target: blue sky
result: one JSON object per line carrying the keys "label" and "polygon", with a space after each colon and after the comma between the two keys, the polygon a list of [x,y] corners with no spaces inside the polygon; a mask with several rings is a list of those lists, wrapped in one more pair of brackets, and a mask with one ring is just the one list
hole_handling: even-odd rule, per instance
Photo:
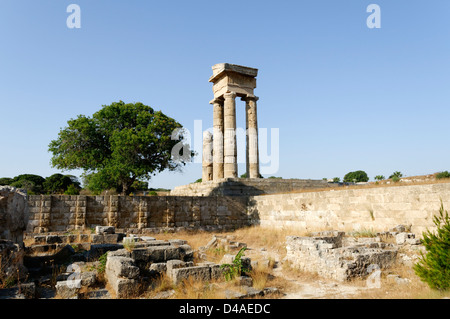
{"label": "blue sky", "polygon": [[[447,122],[450,117],[450,1],[313,0],[303,1],[231,1],[69,0],[1,0],[0,8],[0,177],[11,177],[26,173],[37,174],[45,177],[60,171],[51,167],[48,145],[69,120],[80,114],[91,115],[107,104],[117,101],[142,102],[173,117],[193,133],[195,120],[201,120],[205,129],[212,126],[212,84],[208,82],[213,64],[226,62],[258,68],[257,88],[259,128],[279,128],[279,169],[273,175],[288,178],[316,179],[342,177],[350,171],[365,170],[371,178],[380,174],[387,176],[397,170],[408,176],[427,174],[450,169],[449,127]],[[201,163],[189,163],[181,173],[163,172],[150,181],[150,187],[172,187],[189,183],[201,177]],[[381,7],[381,29],[371,29],[366,26],[367,6],[373,2]],[[73,3],[81,7],[81,29],[68,29],[66,6]],[[237,127],[245,127],[243,102],[237,102]],[[82,171],[66,171],[79,177]],[[240,164],[239,174],[244,173],[245,164]]]}

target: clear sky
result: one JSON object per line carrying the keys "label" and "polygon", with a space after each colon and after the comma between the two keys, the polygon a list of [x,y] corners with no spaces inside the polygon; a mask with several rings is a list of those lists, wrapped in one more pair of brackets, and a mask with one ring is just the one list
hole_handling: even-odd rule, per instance
{"label": "clear sky", "polygon": [[[212,74],[211,65],[225,62],[258,68],[257,87],[259,128],[271,129],[279,129],[279,169],[265,176],[314,179],[342,177],[350,171],[365,170],[371,178],[380,174],[387,176],[397,170],[408,176],[427,174],[450,169],[449,125],[450,111],[450,0],[413,1],[397,0],[297,0],[287,1],[239,0],[220,1],[82,0],[0,0],[0,177],[11,177],[27,173],[49,176],[60,171],[51,167],[48,146],[70,119],[82,114],[90,116],[104,105],[121,100],[128,103],[141,102],[174,118],[193,133],[195,121],[201,121],[204,129],[212,127],[212,85],[208,80]],[[187,164],[182,173],[162,173],[150,180],[150,187],[171,187],[187,184],[201,177],[201,162]],[[75,3],[81,8],[81,28],[68,28],[66,8]],[[381,28],[368,28],[366,21],[371,13],[365,11],[372,2],[381,8]],[[244,103],[237,101],[237,127],[244,127]],[[239,174],[244,173],[245,164],[239,164]],[[81,171],[64,172],[79,176]]]}

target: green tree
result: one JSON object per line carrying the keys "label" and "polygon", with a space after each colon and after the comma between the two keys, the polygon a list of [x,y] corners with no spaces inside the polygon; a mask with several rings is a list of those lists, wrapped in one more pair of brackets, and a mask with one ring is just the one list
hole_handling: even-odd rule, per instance
{"label": "green tree", "polygon": [[433,222],[436,227],[436,231],[431,233],[430,229],[423,233],[423,237],[422,242],[426,249],[426,254],[421,253],[421,257],[418,263],[414,264],[414,270],[417,275],[433,289],[441,290],[441,291],[450,289],[450,219],[447,211],[445,211],[441,200],[441,206],[438,215],[433,216]]}
{"label": "green tree", "polygon": [[65,192],[63,193],[66,195],[79,195],[80,193],[80,189],[75,186],[74,184],[70,184],[67,188]]}
{"label": "green tree", "polygon": [[344,182],[368,182],[369,178],[366,172],[362,171],[363,170],[360,170],[356,171],[347,173],[344,177]]}
{"label": "green tree", "polygon": [[377,181],[381,181],[385,179],[385,176],[381,175],[376,175],[374,179]]}
{"label": "green tree", "polygon": [[404,176],[403,175],[400,171],[396,171],[392,173],[389,177],[389,179],[395,178],[399,179]]}
{"label": "green tree", "polygon": [[333,183],[339,183],[340,182],[340,178],[339,177],[335,177],[334,179],[333,177]]}
{"label": "green tree", "polygon": [[43,183],[45,182],[45,178],[41,176],[33,174],[22,174],[13,178],[12,182],[9,184],[14,187],[24,189],[30,194],[40,194],[44,192],[44,188]]}
{"label": "green tree", "polygon": [[450,178],[450,173],[447,171],[442,171],[444,172],[440,172],[436,174],[436,179],[439,179]]}
{"label": "green tree", "polygon": [[[141,103],[127,104],[121,101],[104,106],[91,117],[80,115],[76,118],[68,121],[68,126],[60,131],[57,139],[52,141],[49,145],[49,150],[53,155],[51,161],[53,167],[66,170],[79,169],[84,170],[84,179],[88,181],[87,187],[101,190],[115,188],[123,194],[128,194],[134,182],[147,180],[157,173],[166,170],[178,170],[190,160],[193,154],[183,141],[183,132],[181,124],[159,111],[155,111],[150,107]],[[181,144],[182,154],[172,151]]]}
{"label": "green tree", "polygon": [[[44,184],[44,188],[47,193],[55,194],[56,193],[62,194],[66,192],[70,186],[72,186],[70,191],[73,193],[75,189],[80,190],[80,183],[75,180],[73,176],[65,175],[57,173],[46,178]],[[71,194],[74,195],[76,194]]]}
{"label": "green tree", "polygon": [[13,179],[12,178],[4,177],[2,178],[0,178],[0,186],[9,185],[13,182]]}

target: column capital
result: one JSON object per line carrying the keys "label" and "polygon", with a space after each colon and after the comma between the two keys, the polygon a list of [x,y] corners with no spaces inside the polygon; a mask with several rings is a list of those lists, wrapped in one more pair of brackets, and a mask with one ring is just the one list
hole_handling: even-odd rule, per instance
{"label": "column capital", "polygon": [[222,104],[224,100],[223,97],[218,97],[213,99],[208,103],[210,104],[214,104],[219,103],[217,104]]}
{"label": "column capital", "polygon": [[249,100],[257,101],[259,100],[259,96],[258,98],[257,96],[248,94],[249,95],[245,95],[247,96],[241,98],[242,101],[251,101]]}
{"label": "column capital", "polygon": [[236,92],[226,92],[228,93],[224,93],[224,95],[223,95],[225,99],[230,98],[234,99],[234,97],[235,99],[237,95]]}

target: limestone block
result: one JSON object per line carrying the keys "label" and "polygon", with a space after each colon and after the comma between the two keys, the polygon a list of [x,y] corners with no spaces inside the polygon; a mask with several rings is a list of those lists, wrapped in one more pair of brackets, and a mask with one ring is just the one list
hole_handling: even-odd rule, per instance
{"label": "limestone block", "polygon": [[68,299],[77,298],[79,292],[81,288],[81,284],[74,284],[73,281],[69,281],[65,280],[66,281],[58,281],[55,286],[57,295],[62,298],[64,299]]}
{"label": "limestone block", "polygon": [[186,279],[190,277],[194,278],[195,280],[206,281],[211,280],[211,271],[209,266],[192,266],[194,267],[189,267],[173,269],[171,273],[171,277],[175,285],[179,284],[184,279]]}
{"label": "limestone block", "polygon": [[140,272],[138,267],[136,267],[132,258],[112,256],[108,256],[106,266],[106,272],[114,274],[117,277],[122,277],[130,279],[134,279],[138,277]]}
{"label": "limestone block", "polygon": [[114,234],[115,232],[115,227],[113,226],[96,226],[95,230],[96,234]]}
{"label": "limestone block", "polygon": [[11,240],[21,245],[23,241],[23,233],[27,228],[29,217],[30,216],[27,196],[26,192],[23,191],[10,186],[0,186],[0,239]]}
{"label": "limestone block", "polygon": [[149,269],[151,273],[153,272],[159,274],[166,272],[167,272],[167,263],[154,263],[150,265]]}
{"label": "limestone block", "polygon": [[397,245],[401,245],[405,244],[407,240],[411,239],[415,239],[415,235],[416,234],[403,232],[396,235],[395,238]]}

